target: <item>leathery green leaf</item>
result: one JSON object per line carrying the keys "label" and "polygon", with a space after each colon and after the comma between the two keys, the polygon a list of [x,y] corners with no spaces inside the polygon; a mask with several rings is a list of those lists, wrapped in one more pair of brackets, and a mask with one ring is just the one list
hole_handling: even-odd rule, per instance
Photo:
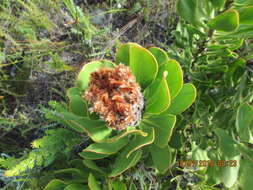
{"label": "leathery green leaf", "polygon": [[241,189],[246,190],[251,190],[253,186],[253,182],[252,178],[253,174],[253,166],[252,161],[250,161],[245,159],[241,159],[240,164],[241,165],[240,168],[240,173],[239,182]]}
{"label": "leathery green leaf", "polygon": [[87,167],[91,169],[99,172],[100,173],[104,174],[105,173],[102,169],[98,167],[94,161],[86,159],[84,159],[83,162],[83,164]]}
{"label": "leathery green leaf", "polygon": [[253,25],[253,6],[247,6],[249,7],[245,7],[239,10],[240,18],[240,24],[251,25]]}
{"label": "leathery green leaf", "polygon": [[125,146],[128,142],[128,138],[126,137],[122,138],[121,138],[118,140],[113,142],[105,143],[94,143],[89,146],[82,151],[87,152],[93,152],[99,154],[108,154],[108,155],[117,153],[117,152]]}
{"label": "leathery green leaf", "polygon": [[154,144],[160,147],[164,147],[167,146],[170,139],[172,135],[173,131],[176,121],[176,116],[168,114],[164,114],[160,115],[154,115],[146,119],[143,119],[143,125],[147,126],[148,127],[153,127],[155,131],[155,135]]}
{"label": "leathery green leaf", "polygon": [[90,160],[97,160],[105,158],[111,155],[105,154],[100,154],[93,152],[80,152],[79,154],[82,158]]}
{"label": "leathery green leaf", "polygon": [[198,9],[198,1],[196,0],[179,0],[177,4],[177,13],[184,19],[189,22],[193,24],[197,24],[199,21],[200,17],[200,13]]}
{"label": "leathery green leaf", "polygon": [[69,185],[64,188],[64,190],[89,190],[88,187],[88,186],[78,183],[73,183]]}
{"label": "leathery green leaf", "polygon": [[90,173],[89,176],[88,181],[88,185],[90,189],[91,190],[101,190],[101,189],[97,181],[93,175],[93,174]]}
{"label": "leathery green leaf", "polygon": [[163,73],[166,72],[168,73],[166,77],[166,79],[170,94],[172,100],[178,94],[181,89],[183,85],[183,72],[179,63],[175,60],[169,60],[160,66],[158,74],[158,78],[162,78],[163,77]]}
{"label": "leathery green leaf", "polygon": [[130,42],[125,44],[124,45],[123,43],[117,51],[116,56],[116,63],[119,64],[121,63],[126,65],[129,66],[130,64],[130,49],[132,46],[136,46],[141,47],[139,44]]}
{"label": "leathery green leaf", "polygon": [[127,188],[125,184],[119,181],[113,181],[112,184],[113,190],[127,190]]}
{"label": "leathery green leaf", "polygon": [[127,130],[122,132],[115,136],[111,138],[105,139],[106,140],[99,142],[102,143],[111,143],[116,141],[120,139],[129,135],[135,134],[138,135],[145,136],[143,137],[147,136],[147,132],[146,134],[144,131],[136,129],[130,129],[132,130]]}
{"label": "leathery green leaf", "polygon": [[112,130],[111,128],[106,127],[105,123],[103,121],[97,120],[92,120],[86,117],[82,117],[77,120],[67,120],[65,121],[69,123],[69,125],[78,127],[90,137],[93,141],[98,142],[105,140],[110,134]]}
{"label": "leathery green leaf", "polygon": [[231,157],[226,159],[227,161],[231,161],[231,160],[237,163],[236,164],[236,165],[232,167],[222,167],[221,170],[221,180],[227,188],[231,188],[236,182],[238,177],[238,174],[240,166],[240,155],[233,157]]}
{"label": "leathery green leaf", "polygon": [[253,120],[253,107],[250,105],[246,103],[243,103],[239,108],[237,112],[236,123],[237,130],[239,135],[240,139],[246,142],[250,142],[251,135],[251,126],[250,126]]}
{"label": "leathery green leaf", "polygon": [[132,142],[128,145],[129,151],[126,156],[127,158],[134,152],[143,147],[153,143],[154,142],[155,134],[154,129],[153,127],[149,127],[148,125],[148,127],[144,125],[141,125],[141,129],[146,133],[147,133],[147,136],[136,135],[130,142]]}
{"label": "leathery green leaf", "polygon": [[79,89],[77,87],[73,87],[69,89],[68,88],[67,95],[69,99],[69,108],[70,112],[71,112],[79,116],[87,116],[88,114],[88,107],[86,101],[83,99]]}
{"label": "leathery green leaf", "polygon": [[169,168],[172,162],[172,154],[170,148],[169,149],[168,145],[163,148],[161,148],[153,144],[149,146],[149,150],[151,153],[152,158],[154,165],[160,173],[165,173]]}
{"label": "leathery green leaf", "polygon": [[62,190],[66,185],[67,184],[63,181],[58,179],[55,179],[51,181],[46,185],[47,186],[43,189],[46,190]]}
{"label": "leathery green leaf", "polygon": [[215,133],[216,133],[219,139],[219,147],[222,153],[227,157],[233,157],[238,155],[239,153],[239,152],[236,147],[236,143],[233,138],[222,129],[217,128],[216,130],[215,128]]}
{"label": "leathery green leaf", "polygon": [[81,90],[85,90],[88,86],[90,78],[90,74],[95,71],[101,68],[108,68],[113,67],[113,63],[107,60],[102,60],[98,61],[93,61],[86,64],[83,67],[79,73],[77,79],[77,85]]}
{"label": "leathery green leaf", "polygon": [[186,110],[189,106],[190,107],[195,100],[196,96],[196,89],[193,84],[188,83],[186,84],[184,84],[178,95],[173,99],[171,104],[167,111],[165,112],[167,113],[175,115],[179,114]]}
{"label": "leathery green leaf", "polygon": [[152,47],[148,49],[150,50],[149,51],[153,54],[156,59],[159,66],[169,60],[169,58],[166,52],[163,50],[157,47]]}
{"label": "leathery green leaf", "polygon": [[67,110],[61,110],[61,112],[54,111],[50,111],[50,113],[47,113],[47,118],[56,121],[65,125],[81,133],[86,133],[93,141],[98,142],[105,140],[110,134],[112,130],[111,128],[106,127],[105,122],[98,120],[91,120],[90,118],[86,117],[81,117],[66,111]]}
{"label": "leathery green leaf", "polygon": [[147,101],[146,104],[146,113],[154,114],[158,114],[166,110],[170,105],[171,100],[170,95],[170,94],[166,79],[166,73],[164,73],[164,75],[161,79],[159,78],[154,81],[144,92],[144,95]]}
{"label": "leathery green leaf", "polygon": [[148,85],[152,83],[156,77],[158,70],[158,64],[155,58],[152,54],[151,52],[137,44],[133,43],[126,43],[121,46],[118,51],[116,55],[116,62],[118,63],[122,63],[130,67],[131,71],[134,75],[135,76],[137,81],[144,90]]}
{"label": "leathery green leaf", "polygon": [[229,10],[217,16],[213,19],[208,22],[209,27],[215,30],[226,32],[230,32],[234,31],[238,28],[239,24],[239,13],[235,10],[231,9],[233,10]]}
{"label": "leathery green leaf", "polygon": [[109,175],[109,177],[115,177],[119,175],[128,169],[136,165],[139,160],[140,160],[142,153],[141,149],[134,152],[127,158],[127,154],[128,154],[130,150],[129,148],[125,148],[119,155],[116,159],[113,165],[113,167],[112,171]]}

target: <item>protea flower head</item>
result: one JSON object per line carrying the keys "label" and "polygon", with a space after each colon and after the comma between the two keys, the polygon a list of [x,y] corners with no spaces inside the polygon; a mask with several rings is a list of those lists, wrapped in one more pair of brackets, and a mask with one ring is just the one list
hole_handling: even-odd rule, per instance
{"label": "protea flower head", "polygon": [[84,97],[92,106],[89,111],[93,112],[98,113],[103,120],[107,122],[108,126],[118,130],[124,129],[128,126],[134,126],[138,125],[141,119],[142,112],[144,105],[144,99],[141,90],[140,86],[138,85],[134,76],[130,71],[129,67],[128,67],[121,64],[113,68],[103,68],[91,73],[89,85],[85,93]]}
{"label": "protea flower head", "polygon": [[[156,47],[152,47],[148,49],[134,43],[128,43],[120,46],[116,54],[115,63],[108,60],[96,60],[85,64],[77,76],[76,85],[68,90],[69,104],[67,110],[59,106],[55,106],[56,114],[50,115],[50,118],[70,127],[78,132],[87,134],[94,142],[84,149],[79,155],[86,160],[92,160],[93,162],[86,162],[88,169],[91,163],[94,165],[96,160],[105,158],[115,154],[116,158],[109,176],[115,177],[136,164],[140,159],[144,151],[146,155],[151,155],[154,166],[162,173],[166,172],[173,164],[174,152],[168,144],[172,136],[176,120],[176,116],[184,111],[194,102],[196,95],[196,89],[191,83],[183,84],[183,73],[179,63],[175,60],[169,58],[166,52]],[[91,112],[94,112],[100,115],[100,119],[94,116]],[[120,131],[114,131],[111,129],[122,130]]]}

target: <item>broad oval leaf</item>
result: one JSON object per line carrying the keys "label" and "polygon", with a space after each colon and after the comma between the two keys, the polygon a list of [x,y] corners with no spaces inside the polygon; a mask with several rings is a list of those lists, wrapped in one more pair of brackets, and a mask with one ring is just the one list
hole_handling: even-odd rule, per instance
{"label": "broad oval leaf", "polygon": [[230,32],[234,31],[238,28],[239,24],[239,13],[235,10],[231,9],[233,10],[229,10],[217,16],[208,22],[209,27],[215,30],[226,32]]}
{"label": "broad oval leaf", "polygon": [[111,133],[112,129],[107,127],[106,128],[105,122],[98,120],[91,120],[90,118],[86,117],[80,117],[66,111],[58,112],[49,110],[51,111],[47,113],[47,118],[58,122],[70,127],[71,128],[79,132],[82,132],[87,134],[93,141],[98,142],[105,140]]}
{"label": "broad oval leaf", "polygon": [[160,66],[158,74],[158,78],[162,78],[165,71],[167,71],[168,75],[167,73],[166,79],[170,94],[172,100],[178,94],[181,89],[183,85],[183,72],[181,67],[179,63],[175,60],[169,60]]}
{"label": "broad oval leaf", "polygon": [[246,142],[250,142],[251,139],[250,138],[252,134],[251,133],[252,127],[251,129],[250,125],[253,120],[253,107],[250,105],[246,103],[243,103],[239,108],[237,112],[236,121],[236,125],[237,129],[240,139]]}
{"label": "broad oval leaf", "polygon": [[106,143],[94,143],[90,145],[82,151],[85,152],[91,152],[99,154],[106,154],[108,155],[117,153],[120,149],[122,149],[128,142],[128,138],[126,137],[124,137],[117,140],[117,141]]}
{"label": "broad oval leaf", "polygon": [[240,172],[239,183],[241,187],[241,189],[246,190],[252,190],[253,184],[252,175],[253,177],[253,166],[252,161],[247,160],[245,159],[241,159],[240,164]]}
{"label": "broad oval leaf", "polygon": [[67,95],[69,99],[69,108],[70,112],[71,112],[79,116],[87,116],[88,114],[88,106],[85,100],[83,99],[81,93],[80,95],[80,91],[77,87],[73,87],[69,89],[68,88]]}
{"label": "broad oval leaf", "polygon": [[67,185],[66,184],[64,181],[57,179],[55,179],[51,181],[46,185],[47,186],[43,189],[46,190],[60,190],[65,189],[63,188]]}
{"label": "broad oval leaf", "polygon": [[238,176],[240,165],[239,166],[241,156],[239,154],[238,156],[232,157],[225,159],[226,160],[231,160],[235,162],[236,162],[236,166],[230,167],[222,167],[220,173],[221,171],[221,183],[222,181],[227,188],[231,188],[237,181],[238,180]]}
{"label": "broad oval leaf", "polygon": [[90,74],[95,71],[101,68],[109,68],[114,66],[112,62],[107,60],[102,60],[98,61],[93,61],[88,63],[84,65],[79,73],[76,81],[77,85],[82,91],[86,89],[88,86],[90,78]]}
{"label": "broad oval leaf", "polygon": [[155,132],[155,135],[154,144],[160,147],[164,147],[167,146],[170,139],[172,135],[173,131],[176,121],[176,116],[168,114],[164,114],[160,115],[155,115],[143,120],[142,126],[143,125],[147,127],[151,127],[154,128]]}
{"label": "broad oval leaf", "polygon": [[105,154],[100,154],[92,152],[80,152],[79,155],[80,156],[85,159],[92,160],[97,160],[105,158],[111,155]]}
{"label": "broad oval leaf", "polygon": [[88,179],[88,185],[90,190],[102,190],[99,185],[97,181],[93,175],[93,174],[90,173]]}
{"label": "broad oval leaf", "polygon": [[236,143],[234,139],[222,129],[218,128],[216,130],[215,128],[215,133],[216,133],[219,139],[219,147],[224,156],[228,157],[230,157],[228,158],[237,156],[240,152],[238,151],[236,147]]}
{"label": "broad oval leaf", "polygon": [[130,130],[126,130],[111,138],[109,138],[103,141],[100,141],[100,143],[111,143],[116,141],[120,139],[129,135],[133,135],[132,134],[144,136],[144,137],[148,135],[148,134],[141,130],[136,129],[132,129]]}
{"label": "broad oval leaf", "polygon": [[93,141],[98,142],[102,141],[108,137],[111,133],[112,129],[108,128],[103,121],[97,120],[92,120],[86,117],[82,117],[75,120],[71,118],[67,119],[66,121],[69,125],[71,127],[77,127],[87,134]]}
{"label": "broad oval leaf", "polygon": [[165,77],[160,78],[162,79],[157,79],[145,90],[144,95],[147,101],[146,100],[146,104],[145,113],[152,114],[158,114],[166,110],[169,106],[171,101],[169,89]]}
{"label": "broad oval leaf", "polygon": [[239,10],[240,18],[240,24],[251,25],[253,25],[253,6],[247,6],[249,7],[245,7]]}
{"label": "broad oval leaf", "polygon": [[64,190],[89,190],[88,186],[78,183],[73,183],[69,185],[64,188]]}
{"label": "broad oval leaf", "polygon": [[109,173],[109,177],[115,177],[119,175],[128,169],[136,165],[139,160],[140,160],[142,153],[141,149],[134,152],[127,158],[127,154],[128,154],[130,150],[129,148],[125,148],[119,155],[116,159],[114,165],[113,163],[113,168],[110,174]]}
{"label": "broad oval leaf", "polygon": [[169,60],[169,58],[166,52],[160,48],[156,47],[151,47],[150,49],[149,47],[149,51],[153,54],[156,59],[159,66],[163,64],[164,63]]}
{"label": "broad oval leaf", "polygon": [[87,168],[100,172],[99,173],[105,174],[105,172],[99,167],[98,167],[94,161],[86,159],[85,160],[84,158],[83,163]]}
{"label": "broad oval leaf", "polygon": [[152,127],[147,126],[149,127],[144,126],[146,125],[142,126],[141,124],[141,128],[146,134],[147,132],[147,136],[136,135],[130,142],[131,142],[128,146],[129,151],[126,156],[127,158],[134,152],[138,150],[143,147],[153,143],[155,138],[155,135],[154,128]]}
{"label": "broad oval leaf", "polygon": [[112,185],[113,190],[127,190],[127,186],[123,183],[120,181],[114,181],[113,180]]}
{"label": "broad oval leaf", "polygon": [[133,43],[126,43],[121,46],[117,52],[116,57],[116,62],[118,63],[122,63],[130,67],[131,71],[134,75],[135,76],[137,81],[144,90],[148,85],[152,83],[156,77],[158,70],[158,64],[155,58],[152,54],[151,52],[137,44]]}
{"label": "broad oval leaf", "polygon": [[76,177],[79,176],[77,177],[81,177],[85,178],[86,174],[86,172],[82,170],[75,168],[69,168],[65,169],[62,169],[54,171],[55,174],[70,174]]}
{"label": "broad oval leaf", "polygon": [[189,22],[193,24],[197,24],[199,21],[200,17],[200,13],[198,9],[198,1],[196,0],[179,0],[177,4],[177,13],[184,19]]}
{"label": "broad oval leaf", "polygon": [[192,105],[195,100],[196,96],[196,89],[193,84],[188,83],[186,84],[184,84],[182,88],[178,94],[172,101],[170,106],[166,112],[167,113],[175,115],[179,114],[186,110],[186,109]]}
{"label": "broad oval leaf", "polygon": [[162,148],[159,147],[153,144],[149,147],[149,150],[151,153],[152,158],[154,165],[159,172],[163,174],[164,173],[168,170],[171,165],[172,161],[172,155],[171,150],[168,145],[166,147]]}

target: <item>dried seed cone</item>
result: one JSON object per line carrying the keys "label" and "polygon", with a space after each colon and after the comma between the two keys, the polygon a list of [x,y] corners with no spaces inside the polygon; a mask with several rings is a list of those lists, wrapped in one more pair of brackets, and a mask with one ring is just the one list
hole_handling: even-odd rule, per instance
{"label": "dried seed cone", "polygon": [[144,105],[144,99],[140,87],[137,83],[135,78],[132,74],[127,66],[121,64],[114,68],[104,68],[97,71],[91,73],[89,86],[85,93],[84,97],[89,103],[93,105],[90,109],[91,112],[95,112],[99,114],[103,120],[107,123],[109,127],[119,130],[124,129],[129,126],[134,126],[138,125],[141,119],[142,112]]}

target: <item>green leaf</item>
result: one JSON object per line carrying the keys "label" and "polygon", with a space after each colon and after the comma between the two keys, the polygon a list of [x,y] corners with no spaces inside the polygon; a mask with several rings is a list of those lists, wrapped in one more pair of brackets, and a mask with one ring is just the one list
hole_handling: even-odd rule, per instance
{"label": "green leaf", "polygon": [[146,49],[137,44],[133,43],[126,43],[121,46],[118,51],[116,55],[116,62],[118,63],[122,63],[130,67],[131,71],[134,75],[135,76],[137,81],[144,90],[148,85],[152,83],[156,77],[158,70],[158,64],[154,56]]}
{"label": "green leaf", "polygon": [[171,114],[176,115],[181,113],[191,106],[195,100],[196,96],[196,89],[193,84],[188,83],[186,84],[184,84],[182,88],[178,94],[172,101],[170,106],[166,112],[167,113]]}
{"label": "green leaf", "polygon": [[213,19],[208,22],[209,27],[215,30],[226,32],[230,32],[234,31],[238,28],[239,24],[239,13],[235,10],[231,9],[217,16]]}
{"label": "green leaf", "polygon": [[164,147],[169,144],[168,143],[172,135],[173,131],[176,121],[176,116],[168,114],[161,114],[163,115],[152,116],[146,119],[143,119],[143,125],[147,126],[148,127],[153,127],[155,131],[155,137],[154,144],[155,144],[160,147]]}
{"label": "green leaf", "polygon": [[73,114],[69,112],[65,111],[59,112],[61,113],[54,111],[49,111],[51,112],[47,113],[47,118],[58,122],[70,127],[71,128],[79,132],[85,132],[93,141],[98,142],[105,140],[111,133],[112,129],[107,127],[106,126],[104,121],[96,120],[91,120],[90,118],[86,117],[80,117]]}
{"label": "green leaf", "polygon": [[136,129],[132,129],[128,130],[129,129],[125,130],[117,135],[112,137],[113,138],[109,138],[99,142],[102,143],[111,143],[116,141],[120,139],[129,135],[133,135],[134,134],[136,135],[147,136],[147,132],[146,134],[144,131]]}
{"label": "green leaf", "polygon": [[244,159],[241,159],[240,164],[241,165],[240,168],[240,172],[239,183],[241,187],[242,190],[252,190],[253,184],[252,175],[253,177],[253,166],[252,162]]}
{"label": "green leaf", "polygon": [[217,128],[216,130],[215,128],[215,133],[216,133],[219,139],[219,147],[221,151],[225,156],[230,158],[231,157],[237,156],[239,153],[236,148],[236,143],[233,138],[229,135],[222,129]]}
{"label": "green leaf", "polygon": [[132,167],[137,164],[137,163],[141,157],[142,153],[141,149],[134,152],[127,158],[127,154],[128,154],[130,150],[129,148],[125,148],[119,155],[116,159],[114,165],[113,163],[113,167],[112,171],[109,176],[111,177],[115,177],[119,175],[128,169]]}
{"label": "green leaf", "polygon": [[94,161],[86,159],[84,159],[83,162],[84,165],[90,169],[97,171],[100,173],[104,174],[105,173],[102,169],[98,167]]}
{"label": "green leaf", "polygon": [[147,101],[146,104],[145,113],[152,114],[158,114],[166,110],[169,106],[171,101],[169,89],[166,81],[165,76],[161,79],[157,79],[145,90],[144,95]]}
{"label": "green leaf", "polygon": [[235,167],[229,167],[231,166],[226,167],[222,167],[221,170],[221,180],[227,188],[231,188],[237,181],[239,169],[240,168],[239,164],[240,160],[240,155],[234,157],[230,157],[230,158],[225,160],[225,161],[229,161],[230,162],[231,160],[236,162],[237,163]]}
{"label": "green leaf", "polygon": [[145,136],[137,135],[131,140],[129,145],[128,146],[129,151],[126,156],[127,158],[134,152],[143,147],[153,143],[154,141],[155,135],[154,128],[152,127],[141,126],[141,129],[146,133],[148,134]]}
{"label": "green leaf", "polygon": [[113,181],[112,184],[113,190],[127,190],[127,188],[125,184],[119,181]]}
{"label": "green leaf", "polygon": [[77,126],[82,127],[83,131],[87,133],[87,134],[93,141],[98,142],[105,140],[111,133],[112,129],[107,127],[104,121],[96,120],[92,120],[88,118],[82,117],[82,118],[77,121],[77,122],[72,121],[68,121],[72,124],[79,125]]}
{"label": "green leaf", "polygon": [[86,64],[83,67],[79,73],[77,79],[77,85],[82,91],[86,89],[88,86],[90,78],[90,74],[95,71],[101,68],[108,68],[113,67],[113,63],[107,60],[102,60],[98,61],[93,61]]}
{"label": "green leaf", "polygon": [[170,94],[171,98],[172,99],[177,96],[177,95],[180,91],[183,85],[183,72],[179,63],[175,60],[170,60],[164,63],[164,64],[160,66],[157,78],[161,78],[163,77],[163,73],[167,71],[168,75],[167,73],[166,79]]}
{"label": "green leaf", "polygon": [[90,189],[91,190],[101,190],[101,189],[98,184],[98,183],[93,175],[90,173],[89,176],[88,181],[88,185]]}
{"label": "green leaf", "polygon": [[200,14],[198,8],[198,0],[179,0],[177,4],[177,12],[182,18],[191,23],[194,24],[198,23],[200,18]]}
{"label": "green leaf", "polygon": [[67,169],[62,169],[54,171],[55,174],[70,174],[74,177],[76,178],[80,177],[78,178],[82,178],[84,179],[88,177],[86,171],[82,170],[83,169],[71,168],[65,168]]}
{"label": "green leaf", "polygon": [[240,139],[246,142],[250,142],[251,138],[251,131],[250,131],[252,126],[251,124],[253,120],[253,107],[250,105],[246,103],[243,103],[239,108],[237,112],[236,121],[236,126]]}
{"label": "green leaf", "polygon": [[163,174],[164,173],[168,170],[172,162],[172,154],[170,148],[167,146],[163,148],[161,148],[153,144],[150,147],[149,145],[149,149],[151,153],[152,158],[154,165],[158,170],[159,172]]}
{"label": "green leaf", "polygon": [[240,24],[251,25],[253,25],[253,6],[249,6],[247,7],[243,7],[243,8],[239,10],[240,18]]}
{"label": "green leaf", "polygon": [[55,179],[51,181],[46,185],[47,186],[43,189],[46,190],[62,190],[66,185],[67,184],[63,181],[58,179]]}
{"label": "green leaf", "polygon": [[82,151],[85,152],[91,152],[104,155],[104,154],[111,155],[109,154],[114,154],[116,153],[121,149],[128,143],[128,138],[126,137],[124,137],[117,140],[117,141],[106,143],[95,143],[90,145]]}
{"label": "green leaf", "polygon": [[166,52],[163,50],[157,47],[152,47],[148,49],[150,50],[149,51],[153,54],[156,59],[159,66],[163,64],[165,62],[169,60],[169,58]]}
{"label": "green leaf", "polygon": [[89,190],[88,186],[82,184],[76,183],[72,183],[74,184],[71,184],[65,187],[64,190]]}
{"label": "green leaf", "polygon": [[226,0],[210,0],[213,6],[219,9],[224,7]]}
{"label": "green leaf", "polygon": [[75,87],[73,87],[69,89],[68,88],[67,95],[69,99],[69,108],[70,112],[71,112],[79,116],[87,116],[88,114],[88,107],[86,101],[83,99],[79,89]]}
{"label": "green leaf", "polygon": [[80,152],[79,155],[83,158],[91,160],[97,160],[105,158],[111,155],[105,154],[100,154],[92,152]]}
{"label": "green leaf", "polygon": [[252,162],[253,162],[253,150],[246,146],[242,144],[237,143],[238,152],[239,150],[240,152],[244,157],[246,159]]}

